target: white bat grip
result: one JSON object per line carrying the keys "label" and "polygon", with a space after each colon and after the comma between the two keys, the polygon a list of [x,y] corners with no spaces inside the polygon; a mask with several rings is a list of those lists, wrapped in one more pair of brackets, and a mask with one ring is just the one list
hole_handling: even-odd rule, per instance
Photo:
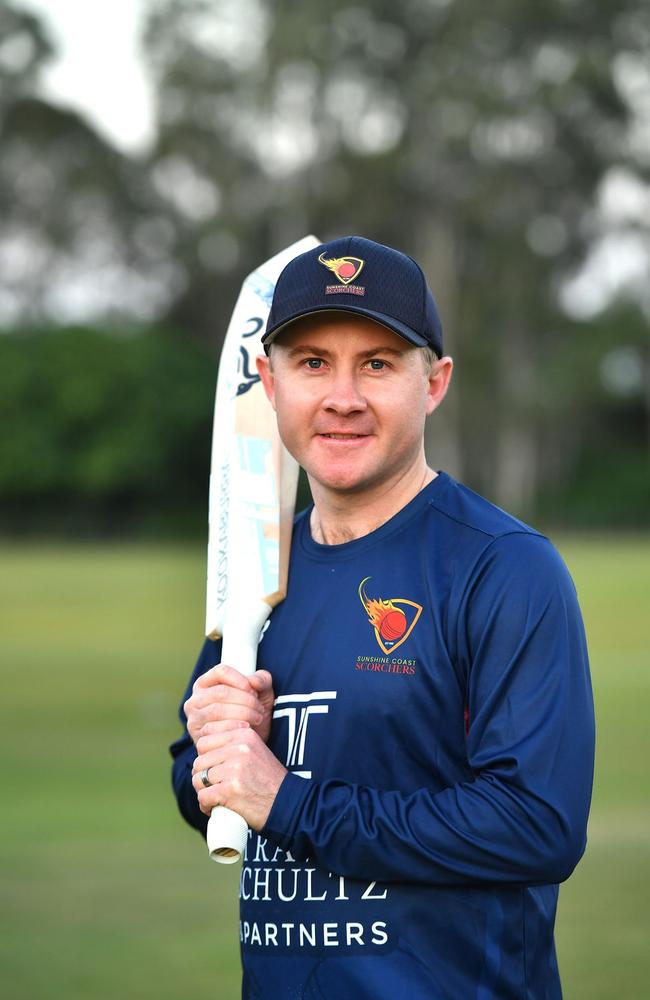
{"label": "white bat grip", "polygon": [[[252,607],[248,599],[243,597],[238,600],[229,598],[226,606],[222,653],[222,662],[236,668],[244,675],[250,675],[255,671],[260,633],[271,611],[271,607],[262,600]],[[207,843],[210,858],[218,863],[231,864],[238,862],[245,849],[248,833],[247,823],[241,816],[227,808],[220,806],[213,809],[208,822]]]}

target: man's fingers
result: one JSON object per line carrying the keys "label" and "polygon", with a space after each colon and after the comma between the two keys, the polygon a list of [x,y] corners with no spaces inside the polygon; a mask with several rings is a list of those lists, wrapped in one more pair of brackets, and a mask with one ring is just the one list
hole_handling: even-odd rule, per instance
{"label": "man's fingers", "polygon": [[231,687],[226,684],[219,684],[202,690],[196,688],[191,696],[184,704],[184,710],[188,723],[188,728],[195,740],[199,731],[208,723],[232,719],[236,719],[252,726],[259,726],[265,716],[259,695],[250,689],[246,690]]}
{"label": "man's fingers", "polygon": [[200,809],[205,815],[209,817],[213,809],[223,804],[222,800],[224,793],[221,784],[206,788],[202,788],[197,793],[197,797]]}
{"label": "man's fingers", "polygon": [[225,684],[219,684],[206,689],[196,689],[186,703],[193,709],[202,709],[216,702],[226,702],[254,708],[258,705],[259,697],[257,693],[249,688],[248,690],[237,689]]}
{"label": "man's fingers", "polygon": [[202,726],[208,723],[233,719],[234,720],[246,722],[253,726],[259,725],[263,718],[263,714],[257,703],[253,707],[237,703],[217,702],[209,705],[200,711],[200,717]]}
{"label": "man's fingers", "polygon": [[192,781],[201,810],[207,814],[217,805],[224,805],[241,814],[254,829],[259,830],[264,826],[279,788],[286,775],[286,770],[255,731],[249,728],[225,730],[211,738],[221,744],[199,754],[195,761]]}
{"label": "man's fingers", "polygon": [[[217,783],[217,764],[222,763],[217,755],[219,751],[215,751],[208,755],[204,755],[201,762],[203,766],[193,771],[192,776],[192,782],[193,786],[197,792],[205,787],[209,787]],[[207,773],[207,786],[204,780]]]}
{"label": "man's fingers", "polygon": [[[201,755],[201,765],[197,770],[193,771],[192,778],[192,784],[197,792],[206,787],[212,786],[218,783],[221,777],[220,772],[224,764],[224,747],[219,750],[214,750],[207,754]],[[207,772],[209,786],[206,786],[203,780],[203,775]]]}
{"label": "man's fingers", "polygon": [[216,722],[209,722],[202,728],[200,737],[196,740],[196,748],[199,755],[205,753],[214,748],[223,745],[229,739],[228,735],[237,730],[246,729],[250,728],[249,724],[240,720],[229,719]]}
{"label": "man's fingers", "polygon": [[225,684],[231,687],[246,691],[250,690],[249,679],[234,668],[225,664],[217,664],[198,678],[194,685],[193,691],[199,690],[221,684]]}
{"label": "man's fingers", "polygon": [[218,732],[211,735],[201,737],[197,743],[198,754],[193,763],[193,773],[195,774],[205,768],[214,765],[229,755],[229,748],[236,746],[240,747],[249,745],[259,739],[250,727],[235,726],[231,728],[223,728]]}
{"label": "man's fingers", "polygon": [[214,807],[217,803],[214,790],[206,794],[207,790],[226,781],[231,781],[245,768],[244,759],[252,753],[251,741],[257,739],[249,728],[239,733],[232,731],[224,732],[221,736],[222,744],[206,753],[199,754],[193,764],[192,784],[198,794],[201,806]]}
{"label": "man's fingers", "polygon": [[247,678],[250,686],[260,695],[268,692],[272,690],[272,676],[269,671],[263,670],[258,670]]}
{"label": "man's fingers", "polygon": [[224,728],[218,733],[202,738],[203,742],[198,754],[193,763],[193,773],[195,774],[205,768],[213,766],[230,756],[234,746],[239,751],[250,746],[260,740],[250,727],[234,727],[232,728]]}

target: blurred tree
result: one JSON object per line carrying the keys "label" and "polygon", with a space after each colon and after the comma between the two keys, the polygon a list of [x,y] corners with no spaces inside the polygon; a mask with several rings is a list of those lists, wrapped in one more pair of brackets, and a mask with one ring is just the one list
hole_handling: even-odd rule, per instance
{"label": "blurred tree", "polygon": [[[241,278],[256,263],[309,230],[326,239],[354,231],[397,246],[422,260],[441,306],[448,349],[458,363],[453,392],[428,429],[430,459],[526,517],[540,494],[546,513],[596,520],[624,508],[629,521],[648,520],[647,467],[650,432],[650,347],[646,314],[623,301],[598,319],[580,322],[567,316],[568,279],[611,226],[599,208],[614,175],[645,192],[650,160],[647,124],[650,105],[650,12],[644,0],[543,0],[528,6],[509,0],[423,0],[281,4],[252,0],[229,5],[197,0],[151,0],[145,45],[158,93],[158,139],[149,157],[132,158],[114,151],[81,116],[34,96],[39,73],[54,50],[37,19],[0,2],[0,327],[24,327],[24,337],[0,337],[0,406],[3,425],[18,429],[0,441],[0,512],[21,520],[59,504],[76,520],[117,524],[121,512],[187,505],[203,510],[215,359]],[[155,329],[117,339],[93,331],[29,334],[45,316],[76,320],[92,315],[107,321],[166,316],[169,326],[201,342],[184,348]],[[650,214],[631,210],[625,224],[647,248]],[[638,301],[650,306],[647,277],[638,286]],[[181,502],[180,488],[204,483]]]}
{"label": "blurred tree", "polygon": [[53,53],[52,45],[42,28],[40,21],[33,15],[23,10],[18,10],[4,2],[0,7],[0,109],[8,106],[28,88],[34,84],[41,66]]}
{"label": "blurred tree", "polygon": [[54,51],[38,19],[4,3],[0,9],[0,325],[38,321],[45,317],[85,318],[89,315],[148,318],[160,313],[178,293],[183,281],[182,266],[175,249],[175,230],[169,210],[151,188],[142,164],[115,151],[80,115],[33,96],[39,72]]}
{"label": "blurred tree", "polygon": [[212,403],[214,392],[215,371],[197,345],[159,328],[126,331],[120,336],[99,330],[73,328],[56,331],[26,331],[0,336],[0,425],[12,432],[0,435],[0,532],[68,529],[74,533],[120,531],[157,521],[162,528],[175,518],[185,527],[204,527],[207,498]]}
{"label": "blurred tree", "polygon": [[[623,96],[622,77],[641,70],[650,47],[650,20],[645,0],[604,0],[596,8],[585,0],[542,0],[534,5],[498,0],[487,7],[479,0],[411,0],[360,5],[352,0],[281,5],[259,0],[217,6],[197,0],[152,2],[146,42],[159,96],[159,139],[151,164],[154,186],[181,216],[180,242],[190,281],[174,315],[200,329],[206,338],[225,328],[231,300],[230,279],[309,229],[325,239],[353,230],[400,247],[422,260],[441,303],[449,349],[459,363],[456,391],[431,426],[433,456],[512,509],[529,511],[541,480],[564,466],[547,460],[543,444],[551,426],[560,450],[567,409],[550,405],[549,359],[564,349],[568,331],[575,335],[558,304],[558,287],[588,250],[598,187],[614,165],[647,177],[648,148],[630,141],[632,110]],[[576,377],[572,393],[582,392]]]}
{"label": "blurred tree", "polygon": [[[597,526],[608,520],[618,528],[647,523],[650,506],[650,338],[647,319],[640,310],[623,301],[614,303],[587,327],[577,324],[566,330],[565,349],[556,353],[548,377],[565,418],[561,431],[566,446],[559,451],[550,432],[543,439],[548,467],[564,463],[541,489],[539,503],[543,516],[583,526]],[[580,374],[580,394],[575,394],[574,385],[577,370]]]}

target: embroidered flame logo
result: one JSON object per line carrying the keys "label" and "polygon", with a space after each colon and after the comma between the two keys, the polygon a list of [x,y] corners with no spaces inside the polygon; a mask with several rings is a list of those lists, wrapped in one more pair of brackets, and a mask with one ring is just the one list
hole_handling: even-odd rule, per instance
{"label": "embroidered flame logo", "polygon": [[[373,628],[378,645],[385,654],[392,652],[400,646],[409,637],[423,610],[422,606],[412,601],[406,599],[394,598],[386,600],[368,598],[364,585],[372,578],[367,576],[361,583],[358,589],[359,597],[368,617],[369,622]],[[415,613],[406,613],[403,607],[415,609]]]}
{"label": "embroidered flame logo", "polygon": [[318,259],[325,267],[332,271],[340,283],[344,285],[348,285],[357,278],[364,266],[364,261],[357,257],[350,256],[339,258],[326,258],[322,253]]}

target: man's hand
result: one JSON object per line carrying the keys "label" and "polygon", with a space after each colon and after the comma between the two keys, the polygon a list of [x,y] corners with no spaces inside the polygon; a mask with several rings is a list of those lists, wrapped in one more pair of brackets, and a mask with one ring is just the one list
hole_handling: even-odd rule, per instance
{"label": "man's hand", "polygon": [[[241,815],[252,828],[258,831],[265,825],[276,795],[287,771],[265,744],[256,731],[246,723],[235,719],[206,723],[197,742],[198,757],[194,760],[192,782],[197,794],[201,811],[208,815],[215,806],[225,806]],[[207,771],[211,787],[205,787],[200,775],[200,771]]]}
{"label": "man's hand", "polygon": [[253,729],[264,742],[268,740],[275,696],[273,691],[271,674],[261,669],[248,677],[233,668],[220,663],[200,676],[194,684],[192,695],[184,704],[188,731],[196,746],[207,724],[231,720],[245,723]]}

